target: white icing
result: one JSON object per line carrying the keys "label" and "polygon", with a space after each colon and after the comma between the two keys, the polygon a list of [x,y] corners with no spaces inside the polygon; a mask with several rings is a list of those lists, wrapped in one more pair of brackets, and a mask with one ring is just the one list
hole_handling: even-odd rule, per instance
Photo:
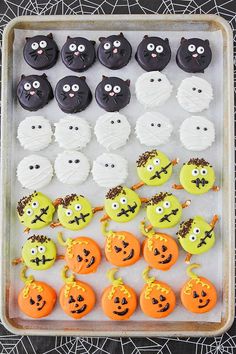
{"label": "white icing", "polygon": [[[201,78],[196,76],[192,76],[183,80],[178,88],[177,95],[177,99],[182,108],[189,112],[200,112],[208,108],[210,103],[213,98],[213,91],[212,87],[209,82]],[[202,90],[199,94],[198,90]]]}
{"label": "white icing", "polygon": [[131,130],[130,124],[125,116],[117,112],[113,112],[111,113],[107,113],[99,117],[96,123],[94,130],[96,136],[99,143],[108,150],[115,150],[124,145],[125,145],[129,137]]}
{"label": "white icing", "polygon": [[41,116],[31,116],[26,118],[19,124],[17,133],[17,137],[20,143],[24,149],[32,151],[38,151],[43,149],[47,147],[50,143],[52,139],[52,131],[51,126],[48,120]]}
{"label": "white icing", "polygon": [[[29,189],[35,190],[43,187],[49,184],[53,175],[53,169],[51,164],[49,160],[43,156],[37,155],[29,155],[21,160],[17,168],[17,177],[22,186]],[[41,166],[38,168],[36,168],[36,165]],[[34,167],[30,169],[30,166]]]}
{"label": "white icing", "polygon": [[[62,183],[69,184],[80,184],[84,182],[87,178],[90,170],[89,162],[87,158],[83,153],[76,151],[71,151],[67,150],[58,154],[55,161],[54,167],[56,176]],[[74,162],[79,159],[78,163]]]}
{"label": "white icing", "polygon": [[214,124],[210,121],[204,117],[200,116],[191,116],[183,121],[180,127],[180,139],[185,148],[192,151],[201,151],[206,149],[211,146],[215,139],[215,131]]}
{"label": "white icing", "polygon": [[158,112],[146,112],[141,116],[137,119],[135,130],[137,137],[141,144],[148,146],[155,146],[167,143],[170,137],[173,130],[173,127],[170,122],[168,118],[162,114]]}
{"label": "white icing", "polygon": [[61,148],[68,149],[75,149],[75,150],[84,148],[88,144],[91,139],[91,129],[89,125],[86,120],[76,116],[68,115],[62,118],[61,118],[59,122],[55,124],[55,140]]}
{"label": "white icing", "polygon": [[103,153],[93,162],[93,166],[92,171],[94,181],[100,186],[110,188],[115,187],[120,184],[124,183],[128,175],[128,164],[127,160],[120,156],[116,154],[107,153]]}
{"label": "white icing", "polygon": [[137,96],[138,101],[146,107],[156,107],[164,103],[170,96],[173,88],[166,76],[158,71],[151,71],[153,72],[148,72],[141,75],[137,80],[135,84],[136,98]]}

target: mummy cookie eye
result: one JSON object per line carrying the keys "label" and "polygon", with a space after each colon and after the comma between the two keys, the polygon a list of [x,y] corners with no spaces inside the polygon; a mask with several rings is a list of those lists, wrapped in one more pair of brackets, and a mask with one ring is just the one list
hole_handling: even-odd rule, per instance
{"label": "mummy cookie eye", "polygon": [[156,158],[158,159],[154,159],[153,161],[154,165],[159,165],[160,163],[160,159]]}
{"label": "mummy cookie eye", "polygon": [[29,83],[25,83],[24,86],[25,91],[26,90],[30,90],[31,88],[31,84]]}
{"label": "mummy cookie eye", "polygon": [[33,214],[33,213],[32,209],[28,208],[26,211],[26,214],[29,216]]}
{"label": "mummy cookie eye", "polygon": [[195,45],[191,44],[188,46],[188,50],[191,52],[194,52],[196,49]]}
{"label": "mummy cookie eye", "polygon": [[73,214],[72,210],[68,209],[65,211],[65,213],[67,216],[71,216]]}
{"label": "mummy cookie eye", "polygon": [[202,46],[199,46],[197,49],[197,53],[199,54],[203,54],[205,50],[204,49]]}
{"label": "mummy cookie eye", "polygon": [[203,168],[203,170],[202,168],[200,172],[201,174],[202,175],[207,175],[207,169]]}
{"label": "mummy cookie eye", "polygon": [[85,46],[81,44],[81,45],[78,46],[78,51],[80,52],[84,52],[85,50]]}
{"label": "mummy cookie eye", "polygon": [[192,171],[192,175],[195,176],[199,175],[199,171],[197,169],[193,169]]}
{"label": "mummy cookie eye", "polygon": [[121,90],[120,86],[114,86],[113,90],[115,93],[119,93]]}
{"label": "mummy cookie eye", "polygon": [[104,88],[106,92],[110,92],[112,90],[112,86],[110,84],[106,84],[104,87]]}
{"label": "mummy cookie eye", "polygon": [[163,212],[163,208],[159,206],[159,207],[156,208],[156,213],[158,214],[162,214]]}
{"label": "mummy cookie eye", "polygon": [[119,203],[115,202],[113,203],[112,204],[112,209],[114,209],[115,210],[119,208]]}
{"label": "mummy cookie eye", "polygon": [[197,236],[193,234],[189,236],[189,239],[191,242],[195,242],[197,240]]}
{"label": "mummy cookie eye", "polygon": [[198,228],[194,228],[193,231],[194,234],[196,235],[200,233],[200,229]]}
{"label": "mummy cookie eye", "polygon": [[39,205],[40,204],[36,201],[35,201],[31,204],[32,208],[37,208]]}
{"label": "mummy cookie eye", "polygon": [[31,46],[31,47],[33,50],[37,50],[39,46],[40,45],[36,42],[33,42]]}
{"label": "mummy cookie eye", "polygon": [[42,245],[38,247],[38,251],[41,253],[45,253],[46,249],[45,246]]}
{"label": "mummy cookie eye", "polygon": [[73,84],[72,86],[72,90],[73,92],[77,92],[79,89],[79,85],[77,84]]}
{"label": "mummy cookie eye", "polygon": [[153,51],[155,47],[153,43],[149,43],[147,46],[147,48],[149,51]]}
{"label": "mummy cookie eye", "polygon": [[127,204],[127,198],[123,197],[120,199],[121,204],[122,203],[123,204]]}
{"label": "mummy cookie eye", "polygon": [[40,86],[40,85],[39,81],[34,81],[32,85],[35,89],[39,88]]}
{"label": "mummy cookie eye", "polygon": [[30,251],[31,254],[33,255],[37,254],[37,249],[36,248],[32,248]]}
{"label": "mummy cookie eye", "polygon": [[160,45],[159,44],[156,48],[156,52],[158,53],[162,53],[163,51],[163,47]]}
{"label": "mummy cookie eye", "polygon": [[43,40],[44,41],[40,41],[40,44],[39,44],[41,48],[46,48],[47,44],[47,42]]}
{"label": "mummy cookie eye", "polygon": [[104,47],[105,50],[109,50],[111,48],[111,44],[108,42],[106,42],[103,47]]}
{"label": "mummy cookie eye", "polygon": [[117,40],[113,42],[113,44],[116,48],[120,47],[121,43],[121,42]]}
{"label": "mummy cookie eye", "polygon": [[82,207],[80,204],[76,204],[74,208],[75,208],[76,211],[80,211],[82,208]]}
{"label": "mummy cookie eye", "polygon": [[70,85],[66,84],[63,86],[63,91],[65,92],[69,92],[70,90]]}
{"label": "mummy cookie eye", "polygon": [[76,49],[76,45],[74,44],[70,44],[69,49],[71,51],[75,51]]}
{"label": "mummy cookie eye", "polygon": [[169,208],[171,204],[169,201],[165,201],[163,204],[164,208]]}
{"label": "mummy cookie eye", "polygon": [[148,171],[153,171],[154,167],[152,165],[148,165],[147,168]]}

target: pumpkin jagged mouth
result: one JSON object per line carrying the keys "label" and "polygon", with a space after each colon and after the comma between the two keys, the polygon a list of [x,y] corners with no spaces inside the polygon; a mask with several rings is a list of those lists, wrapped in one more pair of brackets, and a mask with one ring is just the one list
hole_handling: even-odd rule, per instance
{"label": "pumpkin jagged mouth", "polygon": [[137,207],[137,203],[135,201],[133,206],[132,206],[128,204],[128,208],[125,210],[123,207],[121,210],[117,215],[119,217],[123,215],[126,215],[124,216],[129,217],[129,213],[135,214],[134,213]]}
{"label": "pumpkin jagged mouth", "polygon": [[160,264],[165,264],[169,263],[172,259],[172,254],[169,254],[169,255],[165,260],[157,262]]}
{"label": "pumpkin jagged mouth", "polygon": [[131,251],[127,257],[122,259],[124,260],[122,261],[126,261],[132,259],[134,255],[134,249],[131,249]]}
{"label": "pumpkin jagged mouth", "polygon": [[44,254],[42,257],[42,259],[41,259],[37,257],[35,259],[31,259],[30,262],[34,263],[38,266],[41,264],[39,263],[46,264],[48,262],[52,261],[55,259],[53,258],[46,258]]}
{"label": "pumpkin jagged mouth", "polygon": [[43,302],[40,308],[39,306],[37,309],[38,311],[42,310],[45,305],[46,305],[46,301],[43,301]]}
{"label": "pumpkin jagged mouth", "polygon": [[200,189],[202,185],[203,188],[206,184],[210,183],[204,178],[201,179],[199,178],[196,179],[191,181],[191,183],[196,184],[196,186],[199,190]]}
{"label": "pumpkin jagged mouth", "polygon": [[123,316],[127,314],[128,312],[128,308],[127,308],[123,311],[113,311],[113,313],[119,316]]}
{"label": "pumpkin jagged mouth", "polygon": [[38,222],[36,221],[40,221],[45,223],[45,222],[42,218],[43,215],[47,215],[47,212],[49,208],[49,206],[45,207],[47,208],[42,208],[40,209],[41,213],[40,214],[35,216],[35,217],[31,222],[31,224],[34,224]]}
{"label": "pumpkin jagged mouth", "polygon": [[79,309],[71,311],[72,314],[79,314],[85,311],[87,307],[87,305],[85,304]]}
{"label": "pumpkin jagged mouth", "polygon": [[158,312],[164,312],[168,310],[170,306],[168,302],[163,308],[157,311]]}
{"label": "pumpkin jagged mouth", "polygon": [[166,221],[170,222],[169,217],[172,215],[177,215],[177,214],[179,210],[178,208],[174,209],[170,212],[172,213],[166,214],[160,219],[160,221],[161,223],[165,221]]}
{"label": "pumpkin jagged mouth", "polygon": [[167,174],[168,173],[168,169],[171,165],[172,163],[170,162],[169,164],[163,167],[162,167],[160,171],[155,171],[155,174],[149,178],[151,179],[149,180],[152,180],[156,178],[161,179],[161,173]]}
{"label": "pumpkin jagged mouth", "polygon": [[210,300],[211,299],[207,299],[206,303],[203,305],[199,305],[198,308],[200,308],[200,309],[205,307],[209,304]]}
{"label": "pumpkin jagged mouth", "polygon": [[75,216],[74,219],[70,220],[68,223],[68,224],[72,224],[76,223],[78,225],[80,224],[80,220],[84,222],[86,222],[86,218],[90,215],[90,213],[84,214],[82,213],[81,212],[79,217]]}

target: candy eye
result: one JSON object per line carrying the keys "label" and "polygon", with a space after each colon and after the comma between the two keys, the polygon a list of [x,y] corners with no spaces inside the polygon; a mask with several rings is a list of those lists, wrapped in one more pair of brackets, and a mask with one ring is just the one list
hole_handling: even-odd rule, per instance
{"label": "candy eye", "polygon": [[160,159],[156,158],[158,159],[154,159],[153,161],[154,165],[159,165],[160,163]]}
{"label": "candy eye", "polygon": [[199,46],[197,49],[197,53],[199,54],[203,54],[205,50],[204,49],[202,46]]}
{"label": "candy eye", "polygon": [[69,92],[70,90],[70,85],[66,84],[63,86],[63,91],[65,92]]}
{"label": "candy eye", "polygon": [[169,201],[165,201],[163,204],[164,208],[169,208],[171,204]]}
{"label": "candy eye", "polygon": [[188,46],[188,50],[191,52],[194,52],[196,49],[195,45],[191,44]]}
{"label": "candy eye", "polygon": [[111,44],[108,42],[106,42],[103,47],[104,47],[105,50],[109,50],[111,48]]}
{"label": "candy eye", "polygon": [[116,48],[120,47],[121,43],[121,42],[117,40],[113,42],[114,47],[116,47]]}
{"label": "candy eye", "polygon": [[72,43],[71,45],[70,43],[69,50],[74,52],[76,49],[76,45]]}
{"label": "candy eye", "polygon": [[40,47],[42,48],[46,48],[47,46],[47,42],[43,40],[44,41],[40,41]]}
{"label": "candy eye", "polygon": [[154,167],[152,165],[148,165],[147,168],[148,172],[149,170],[150,172],[154,170]]}
{"label": "candy eye", "polygon": [[120,197],[120,202],[123,204],[127,204],[127,198],[123,197],[121,199]]}
{"label": "candy eye", "polygon": [[26,211],[26,214],[29,216],[33,214],[33,213],[32,209],[28,208]]}
{"label": "candy eye", "polygon": [[158,53],[162,53],[164,49],[162,49],[164,48],[160,45],[156,47],[156,52]]}
{"label": "candy eye", "polygon": [[72,90],[73,92],[77,92],[79,89],[79,85],[77,84],[73,84],[72,86]]}
{"label": "candy eye", "polygon": [[42,245],[38,247],[38,251],[41,253],[45,253],[46,249],[45,246]]}
{"label": "candy eye", "polygon": [[39,88],[40,86],[40,82],[38,81],[34,81],[32,85],[35,89]]}
{"label": "candy eye", "polygon": [[65,211],[65,213],[67,216],[71,216],[73,214],[72,210],[68,209]]}
{"label": "candy eye", "polygon": [[33,255],[37,254],[37,249],[36,248],[32,248],[30,251],[31,254]]}
{"label": "candy eye", "polygon": [[115,93],[119,93],[121,90],[120,86],[114,86],[113,90]]}
{"label": "candy eye", "polygon": [[153,51],[155,47],[153,43],[149,43],[147,46],[148,51]]}
{"label": "candy eye", "polygon": [[189,239],[191,242],[195,242],[197,240],[197,236],[193,234],[192,233],[189,237]]}
{"label": "candy eye", "polygon": [[114,209],[115,210],[119,208],[119,203],[115,202],[113,203],[112,204],[112,209]]}
{"label": "candy eye", "polygon": [[106,84],[104,87],[104,88],[106,92],[110,92],[112,90],[112,86],[110,84]]}
{"label": "candy eye", "polygon": [[202,175],[207,175],[208,172],[207,169],[203,168],[203,170],[202,168],[200,172],[201,174]]}
{"label": "candy eye", "polygon": [[81,45],[78,46],[78,51],[80,52],[84,52],[85,50],[85,46],[81,44]]}
{"label": "candy eye", "polygon": [[74,208],[75,208],[76,211],[78,211],[82,209],[82,208],[81,204],[76,204]]}
{"label": "candy eye", "polygon": [[30,90],[31,88],[31,84],[29,83],[25,83],[24,86],[25,91],[26,90]]}
{"label": "candy eye", "polygon": [[193,231],[194,234],[196,235],[200,233],[200,229],[198,228],[194,228]]}
{"label": "candy eye", "polygon": [[32,208],[37,208],[39,205],[40,204],[36,201],[35,201],[31,204]]}
{"label": "candy eye", "polygon": [[33,50],[37,50],[39,46],[39,45],[37,42],[33,42],[31,45],[31,47]]}
{"label": "candy eye", "polygon": [[198,169],[193,169],[192,171],[192,175],[195,176],[197,176],[199,173]]}
{"label": "candy eye", "polygon": [[161,214],[163,213],[163,208],[159,206],[159,207],[156,208],[156,213]]}

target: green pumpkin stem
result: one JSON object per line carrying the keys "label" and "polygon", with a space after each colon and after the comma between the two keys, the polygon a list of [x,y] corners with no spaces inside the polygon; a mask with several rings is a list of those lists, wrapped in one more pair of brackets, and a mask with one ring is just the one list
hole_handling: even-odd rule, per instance
{"label": "green pumpkin stem", "polygon": [[154,276],[152,277],[149,276],[149,272],[152,268],[148,266],[149,267],[147,267],[143,270],[142,275],[144,282],[148,284],[153,283],[155,281],[155,277]]}
{"label": "green pumpkin stem", "polygon": [[61,276],[62,280],[66,283],[70,283],[75,281],[75,279],[74,275],[72,275],[69,277],[67,277],[67,272],[69,269],[69,267],[68,266],[64,266],[62,270],[61,271]]}
{"label": "green pumpkin stem", "polygon": [[113,268],[107,271],[107,277],[113,286],[116,286],[123,285],[123,281],[121,277],[120,277],[116,279],[115,278],[114,276],[115,274],[118,270],[118,268]]}
{"label": "green pumpkin stem", "polygon": [[145,222],[146,221],[141,221],[139,227],[140,231],[144,236],[148,237],[152,237],[155,233],[155,232],[151,227],[151,229],[146,227]]}
{"label": "green pumpkin stem", "polygon": [[67,239],[65,242],[63,238],[62,232],[58,232],[58,234],[57,238],[60,245],[64,247],[67,247]]}
{"label": "green pumpkin stem", "polygon": [[112,231],[108,231],[107,228],[108,224],[109,224],[107,220],[106,220],[102,222],[101,225],[101,229],[102,233],[105,237],[109,237],[113,232]]}
{"label": "green pumpkin stem", "polygon": [[193,268],[199,268],[200,266],[200,264],[199,264],[193,263],[195,264],[192,264],[188,266],[186,271],[188,276],[193,279],[196,278],[198,278],[198,276],[194,273],[192,271]]}
{"label": "green pumpkin stem", "polygon": [[24,266],[21,271],[20,274],[20,278],[22,281],[23,282],[26,284],[31,283],[34,281],[34,277],[31,275],[28,277],[26,276],[27,266]]}

